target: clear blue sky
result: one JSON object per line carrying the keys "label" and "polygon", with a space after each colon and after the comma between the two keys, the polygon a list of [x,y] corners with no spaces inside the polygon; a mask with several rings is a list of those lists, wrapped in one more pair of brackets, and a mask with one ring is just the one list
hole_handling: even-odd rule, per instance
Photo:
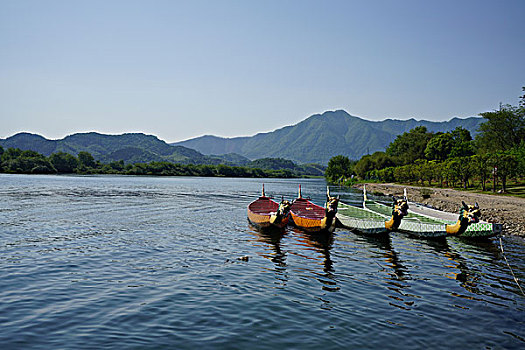
{"label": "clear blue sky", "polygon": [[497,108],[500,102],[516,105],[525,81],[525,0],[463,1],[350,1],[243,1],[191,1],[161,0],[142,1],[0,0],[0,137],[4,138],[21,131],[35,132],[50,138],[60,138],[75,132],[97,131],[105,133],[144,132],[172,142],[206,134],[228,137],[250,135],[296,123],[313,114],[339,109],[370,120],[407,119],[447,120],[455,116],[466,117]]}

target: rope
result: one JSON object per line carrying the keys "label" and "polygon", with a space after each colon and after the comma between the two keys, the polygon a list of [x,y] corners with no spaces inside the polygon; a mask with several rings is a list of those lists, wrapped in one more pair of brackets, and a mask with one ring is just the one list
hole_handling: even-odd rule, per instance
{"label": "rope", "polygon": [[504,259],[515,281],[522,294],[525,296],[525,294],[522,288],[519,283],[519,281],[515,275],[504,253],[501,237],[499,237],[500,248]]}

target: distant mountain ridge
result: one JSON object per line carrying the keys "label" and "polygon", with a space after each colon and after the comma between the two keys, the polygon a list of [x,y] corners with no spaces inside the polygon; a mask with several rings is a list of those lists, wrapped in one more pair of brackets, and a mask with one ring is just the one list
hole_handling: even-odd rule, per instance
{"label": "distant mountain ridge", "polygon": [[294,125],[284,127],[268,133],[260,133],[250,137],[223,138],[207,135],[171,144],[195,149],[203,154],[215,154],[236,153],[251,159],[264,158],[268,157],[289,159],[301,163],[312,163],[327,164],[331,157],[341,154],[357,160],[366,154],[384,150],[397,136],[417,126],[424,126],[431,132],[445,132],[450,131],[460,126],[470,131],[473,136],[477,133],[479,126],[484,120],[479,117],[472,117],[464,119],[454,118],[448,121],[438,122],[411,119],[407,120],[399,120],[387,119],[383,121],[371,121],[353,116],[342,110],[337,110],[314,115]]}
{"label": "distant mountain ridge", "polygon": [[20,133],[4,139],[0,139],[0,146],[6,148],[10,147],[36,151],[47,156],[60,151],[76,155],[81,151],[89,152],[98,160],[105,163],[122,160],[128,163],[159,161],[166,161],[180,163],[207,164],[249,165],[252,160],[267,158],[281,158],[294,161],[300,164],[315,163],[326,165],[331,157],[341,154],[353,159],[358,159],[365,154],[384,150],[397,136],[417,126],[422,125],[432,132],[449,131],[461,126],[470,131],[473,136],[484,119],[472,117],[464,119],[454,118],[445,122],[418,121],[413,119],[403,121],[389,119],[377,122],[365,120],[351,115],[344,111],[338,110],[314,115],[294,125],[284,127],[271,132],[257,134],[250,137],[222,138],[208,135],[180,142],[169,144],[153,135],[148,135],[141,133],[129,133],[118,135],[109,135],[93,132],[73,134],[58,140],[49,140],[39,135],[28,133]]}
{"label": "distant mountain ridge", "polygon": [[127,163],[158,161],[165,161],[181,163],[206,164],[228,164],[235,165],[248,164],[250,160],[239,155],[206,156],[195,150],[182,146],[176,146],[170,145],[154,136],[140,133],[128,133],[120,135],[109,135],[92,132],[87,133],[77,133],[58,140],[50,140],[36,134],[26,133],[19,133],[6,139],[0,139],[0,146],[7,148],[19,148],[23,150],[32,150],[48,156],[57,152],[64,152],[76,155],[82,151],[90,152],[96,160],[107,162],[123,160]]}

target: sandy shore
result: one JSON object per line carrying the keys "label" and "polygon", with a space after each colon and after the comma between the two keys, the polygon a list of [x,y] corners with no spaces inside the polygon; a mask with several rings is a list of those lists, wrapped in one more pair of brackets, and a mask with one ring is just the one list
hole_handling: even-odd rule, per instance
{"label": "sandy shore", "polygon": [[[503,233],[525,237],[525,199],[516,197],[492,195],[466,192],[445,188],[428,188],[391,184],[379,184],[371,183],[366,185],[368,194],[381,193],[387,196],[403,196],[403,188],[407,188],[408,197],[410,201],[426,204],[441,210],[455,213],[460,211],[461,201],[465,201],[468,204],[478,203],[481,209],[482,215],[482,220],[490,222],[499,223],[503,224]],[[355,187],[361,189],[364,185],[360,184]],[[423,197],[422,192],[430,196],[426,198]]]}

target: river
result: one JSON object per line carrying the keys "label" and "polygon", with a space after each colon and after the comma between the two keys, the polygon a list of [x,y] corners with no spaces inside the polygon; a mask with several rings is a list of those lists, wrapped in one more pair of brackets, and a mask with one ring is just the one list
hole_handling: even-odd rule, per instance
{"label": "river", "polygon": [[[342,230],[325,239],[318,239],[290,227],[281,235],[263,235],[249,226],[246,216],[246,206],[259,196],[263,182],[268,194],[293,200],[301,183],[303,194],[319,204],[323,203],[327,184],[321,179],[253,179],[174,177],[0,175],[0,343],[3,349],[93,349],[161,348],[184,349],[385,349],[516,349],[525,347],[525,299],[513,278],[511,268],[520,282],[525,278],[525,242],[519,237],[502,237],[503,255],[498,239],[478,243],[452,238],[439,242],[415,239],[400,233],[393,233],[385,239],[375,239]],[[360,194],[352,190],[334,189],[347,202],[358,202]]]}

